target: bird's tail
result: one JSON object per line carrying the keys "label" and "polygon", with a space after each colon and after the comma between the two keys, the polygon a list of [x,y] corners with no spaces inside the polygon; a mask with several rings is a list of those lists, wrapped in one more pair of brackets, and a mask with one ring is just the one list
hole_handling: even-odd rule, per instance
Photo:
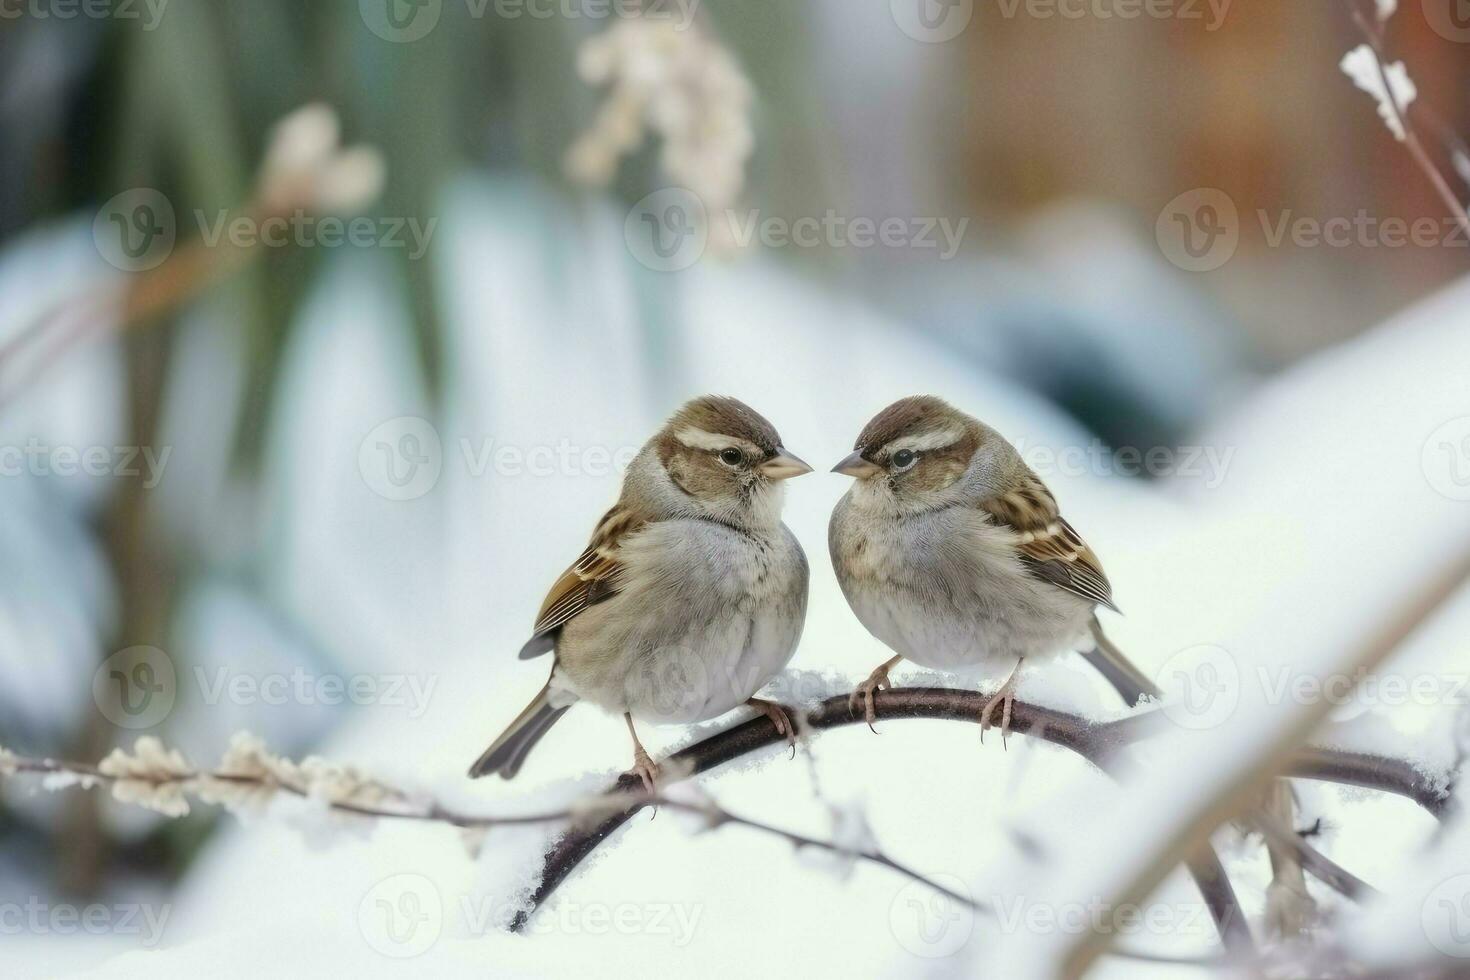
{"label": "bird's tail", "polygon": [[1129,660],[1106,636],[1095,615],[1090,626],[1096,645],[1092,651],[1082,653],[1084,658],[1088,660],[1118,692],[1129,705],[1137,705],[1145,696],[1157,698],[1160,694],[1160,690],[1155,683]]}
{"label": "bird's tail", "polygon": [[548,683],[497,740],[493,742],[470,768],[468,774],[472,778],[479,778],[494,772],[506,779],[511,779],[517,774],[531,750],[570,706],[555,707],[550,704],[550,687]]}

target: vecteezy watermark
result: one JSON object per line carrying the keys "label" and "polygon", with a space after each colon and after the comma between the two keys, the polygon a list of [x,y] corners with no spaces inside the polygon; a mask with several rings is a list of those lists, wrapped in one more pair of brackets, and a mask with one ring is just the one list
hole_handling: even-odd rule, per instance
{"label": "vecteezy watermark", "polygon": [[82,476],[101,478],[141,479],[143,489],[154,489],[162,480],[173,447],[95,446],[48,445],[31,436],[24,445],[0,445],[0,477],[18,477],[23,476],[68,478]]}
{"label": "vecteezy watermark", "polygon": [[210,248],[216,247],[223,241],[237,248],[267,247],[328,248],[350,247],[363,248],[406,249],[408,260],[416,261],[426,254],[438,222],[437,216],[422,221],[416,217],[375,217],[363,215],[347,218],[330,215],[318,216],[299,209],[289,215],[273,215],[262,218],[220,210],[211,215],[196,210],[195,215],[203,243]]}
{"label": "vecteezy watermark", "polygon": [[426,952],[438,941],[444,926],[444,908],[442,898],[436,885],[424,875],[406,873],[392,876],[379,882],[365,894],[359,904],[357,918],[360,933],[371,948],[382,955],[396,959],[414,958]]}
{"label": "vecteezy watermark", "polygon": [[296,705],[336,707],[346,705],[405,708],[410,719],[418,719],[426,712],[438,681],[438,675],[391,673],[316,673],[297,666],[288,672],[245,673],[223,666],[210,670],[196,665],[193,674],[204,704],[212,707],[224,701],[241,706],[261,705],[272,706]]}
{"label": "vecteezy watermark", "polygon": [[1446,880],[1429,893],[1421,909],[1421,923],[1426,936],[1434,947],[1446,956],[1462,959],[1470,958],[1470,874],[1460,874]]}
{"label": "vecteezy watermark", "polygon": [[625,217],[624,238],[631,255],[643,266],[658,272],[678,272],[696,265],[714,239],[731,248],[744,249],[758,245],[769,249],[908,249],[934,251],[941,260],[949,260],[958,253],[971,219],[945,217],[849,216],[828,208],[823,214],[789,217],[766,214],[759,209],[725,209],[712,213],[696,193],[681,187],[668,187],[649,194],[636,203]]}
{"label": "vecteezy watermark", "polygon": [[1224,648],[1209,644],[1201,644],[1181,650],[1170,656],[1159,669],[1157,680],[1162,690],[1163,712],[1168,719],[1182,728],[1197,730],[1213,728],[1227,721],[1235,712],[1241,696],[1241,680],[1239,668],[1234,658]]}
{"label": "vecteezy watermark", "polygon": [[160,265],[172,253],[177,235],[176,215],[171,202],[160,191],[150,188],[134,188],[120,193],[106,202],[95,216],[93,224],[93,240],[99,253],[105,261],[124,272],[142,272]]}
{"label": "vecteezy watermark", "polygon": [[[1261,208],[1254,213],[1262,244],[1267,248],[1336,249],[1470,248],[1470,237],[1455,218],[1377,216],[1363,208],[1351,215],[1319,216],[1300,214],[1289,208],[1275,213]],[[1180,195],[1163,208],[1156,221],[1156,237],[1162,253],[1173,265],[1190,272],[1210,272],[1225,266],[1236,254],[1245,230],[1238,207],[1230,196],[1219,189],[1199,188]]]}
{"label": "vecteezy watermark", "polygon": [[1422,0],[1423,14],[1433,30],[1443,38],[1458,43],[1470,43],[1470,0]]}
{"label": "vecteezy watermark", "polygon": [[1188,936],[1211,937],[1215,935],[1215,926],[1207,906],[1198,902],[1171,903],[1154,902],[1143,905],[1132,903],[1114,903],[1097,896],[1086,902],[1049,903],[1029,901],[1023,896],[995,896],[989,903],[1002,932],[1009,934],[1026,933],[1037,935],[1080,935],[1086,933],[1113,936]]}
{"label": "vecteezy watermark", "polygon": [[140,22],[142,31],[152,31],[158,27],[170,0],[0,0],[0,20],[34,19],[67,21],[76,19],[132,21]]}
{"label": "vecteezy watermark", "polygon": [[[418,260],[426,254],[438,224],[438,217],[357,215],[349,218],[332,215],[315,215],[299,208],[288,214],[257,215],[220,209],[213,212],[197,209],[192,214],[200,242],[207,248],[227,246],[239,249],[264,248],[376,248],[406,251],[409,260]],[[116,195],[100,208],[93,221],[93,240],[104,261],[125,272],[141,272],[157,267],[173,253],[179,234],[178,217],[170,199],[154,188],[134,188]]]}
{"label": "vecteezy watermark", "polygon": [[[451,444],[458,452],[457,460],[469,477],[479,479],[491,474],[504,478],[545,478],[561,476],[601,478],[624,472],[640,448],[635,446],[580,445],[563,438],[555,443],[520,445],[500,442],[492,436],[461,436]],[[403,501],[420,498],[434,489],[447,462],[444,444],[437,429],[425,419],[405,415],[379,424],[360,442],[358,457],[359,471],[368,488],[388,500]]]}
{"label": "vecteezy watermark", "polygon": [[437,484],[443,465],[442,445],[437,431],[426,419],[405,416],[384,421],[365,436],[359,447],[358,459],[359,471],[369,488],[386,499],[400,501],[416,499],[430,492]]}
{"label": "vecteezy watermark", "polygon": [[1093,440],[1090,444],[1057,447],[1046,445],[1029,445],[1022,439],[1016,447],[1027,464],[1042,477],[1114,476],[1192,479],[1201,480],[1206,488],[1214,490],[1224,483],[1236,447],[1197,446],[1109,447],[1100,440]]}
{"label": "vecteezy watermark", "polygon": [[119,727],[132,730],[148,729],[162,723],[172,711],[178,694],[177,675],[172,659],[163,651],[155,647],[141,645],[124,649],[111,655],[94,672],[92,687],[94,701],[104,717]]}
{"label": "vecteezy watermark", "polygon": [[[977,0],[994,7],[1004,19],[1027,18],[1041,20],[1095,21],[1172,20],[1203,23],[1206,31],[1213,32],[1223,26],[1233,0]],[[890,12],[898,27],[910,37],[926,43],[941,43],[954,39],[966,30],[975,13],[976,0],[890,0]]]}
{"label": "vecteezy watermark", "polygon": [[[969,941],[974,929],[975,909],[947,894],[935,890],[927,884],[913,880],[898,891],[890,905],[889,922],[891,932],[901,947],[915,956],[927,959],[940,959],[952,956],[963,948]],[[940,885],[957,895],[971,898],[970,888],[962,879],[946,872],[926,875],[928,880]]]}
{"label": "vecteezy watermark", "polygon": [[[427,711],[438,682],[437,674],[315,672],[299,666],[286,671],[245,672],[230,666],[207,667],[196,665],[190,674],[202,703],[212,708],[223,702],[238,706],[376,706],[404,709],[411,720],[421,718]],[[154,728],[169,717],[182,693],[179,674],[173,659],[160,648],[136,645],[109,656],[94,672],[92,687],[94,699],[103,716],[120,727],[135,730]]]}
{"label": "vecteezy watermark", "polygon": [[[534,935],[604,935],[662,937],[674,948],[686,948],[693,940],[704,911],[703,905],[695,903],[635,902],[600,903],[594,902],[561,901],[541,908],[527,925],[525,931]],[[520,903],[481,897],[460,896],[459,911],[465,928],[471,935],[480,936],[501,930],[520,907]]]}
{"label": "vecteezy watermark", "polygon": [[1214,32],[1223,26],[1233,0],[992,0],[1006,20],[1018,18],[1107,21],[1115,20],[1130,21],[1144,19],[1201,22],[1207,32]]}
{"label": "vecteezy watermark", "polygon": [[[600,21],[614,19],[668,20],[672,22],[676,30],[686,30],[693,22],[702,0],[462,0],[465,15],[473,20],[491,16],[507,20],[577,20]],[[364,23],[372,33],[384,40],[396,43],[411,43],[427,36],[437,27],[444,13],[445,0],[359,0],[359,13]]]}
{"label": "vecteezy watermark", "polygon": [[[397,959],[413,958],[430,950],[448,927],[472,936],[482,936],[502,931],[523,903],[481,896],[460,895],[457,901],[446,902],[435,883],[423,875],[402,872],[378,882],[362,898],[357,911],[359,930],[368,945],[382,955]],[[693,941],[705,907],[697,903],[631,902],[609,903],[564,901],[543,907],[525,928],[532,935],[606,935],[664,937],[675,948],[684,948]]]}
{"label": "vecteezy watermark", "polygon": [[890,10],[893,20],[903,32],[913,39],[927,43],[943,43],[957,37],[966,30],[974,15],[975,0],[890,0]]}
{"label": "vecteezy watermark", "polygon": [[1358,669],[1321,675],[1280,664],[1255,664],[1252,674],[1245,675],[1234,657],[1221,646],[1201,645],[1177,652],[1163,664],[1157,677],[1163,691],[1163,714],[1180,727],[1197,730],[1213,728],[1230,721],[1240,701],[1243,682],[1252,678],[1261,699],[1268,705],[1330,705],[1334,720],[1345,720],[1377,708],[1393,709],[1409,706],[1436,708],[1470,705],[1470,672],[1411,672]]}
{"label": "vecteezy watermark", "polygon": [[1163,254],[1172,263],[1185,271],[1206,272],[1221,268],[1234,256],[1240,241],[1239,212],[1232,198],[1223,191],[1211,188],[1200,188],[1181,194],[1166,205],[1159,214],[1155,227],[1156,239]]}
{"label": "vecteezy watermark", "polygon": [[0,901],[0,935],[44,935],[67,936],[79,935],[138,937],[138,946],[153,949],[160,943],[172,909],[170,904],[131,903],[74,905],[66,903],[51,903],[32,895],[24,902]]}
{"label": "vecteezy watermark", "polygon": [[1428,482],[1435,491],[1452,500],[1470,501],[1470,415],[1448,421],[1439,427],[1426,439],[1421,452],[1421,468]]}

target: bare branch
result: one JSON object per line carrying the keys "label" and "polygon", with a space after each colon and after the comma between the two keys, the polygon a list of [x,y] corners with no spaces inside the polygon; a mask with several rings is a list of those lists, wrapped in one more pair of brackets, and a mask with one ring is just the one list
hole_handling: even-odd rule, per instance
{"label": "bare branch", "polygon": [[[1105,723],[1093,723],[1081,717],[1017,701],[1014,705],[1011,730],[1019,734],[1031,734],[1075,752],[1107,772],[1114,765],[1118,753],[1132,742],[1168,731],[1167,721],[1156,711]],[[1397,760],[1312,747],[1290,762],[1287,775],[1340,782],[1406,796],[1441,817],[1448,794],[1415,766]],[[590,827],[575,829],[555,842],[544,859],[542,877],[528,911],[518,916],[512,928],[524,928],[532,915],[597,847],[647,804],[636,799],[637,778],[625,774],[607,793],[631,802]],[[903,688],[877,693],[874,710],[880,720],[920,718],[976,723],[987,697],[977,692],[934,688]],[[695,776],[763,748],[785,742],[766,719],[760,717],[732,727],[674,753],[669,760],[672,769]],[[1196,858],[1192,872],[1211,909],[1222,917],[1217,921],[1223,936],[1239,938],[1246,925],[1221,889],[1229,889],[1228,881],[1207,867],[1208,858]],[[804,730],[818,731],[864,723],[862,711],[854,713],[845,694],[826,700],[806,713],[800,723]]]}

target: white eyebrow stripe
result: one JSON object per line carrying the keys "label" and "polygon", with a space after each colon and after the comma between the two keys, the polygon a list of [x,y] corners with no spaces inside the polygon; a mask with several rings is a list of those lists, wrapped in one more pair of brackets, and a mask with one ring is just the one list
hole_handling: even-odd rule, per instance
{"label": "white eyebrow stripe", "polygon": [[762,455],[761,450],[754,444],[746,440],[736,437],[711,433],[693,426],[687,426],[675,432],[675,437],[683,444],[690,447],[715,452],[730,448],[740,448],[750,456],[755,457]]}
{"label": "white eyebrow stripe", "polygon": [[936,431],[898,439],[889,444],[888,448],[891,454],[906,450],[921,452],[945,448],[958,442],[965,433],[958,427],[950,426]]}

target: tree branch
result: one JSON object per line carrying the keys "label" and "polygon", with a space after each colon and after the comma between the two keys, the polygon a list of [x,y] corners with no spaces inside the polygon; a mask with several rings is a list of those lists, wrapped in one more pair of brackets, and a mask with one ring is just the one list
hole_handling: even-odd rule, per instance
{"label": "tree branch", "polygon": [[[1013,708],[1011,731],[1032,735],[1073,751],[1107,772],[1114,766],[1119,752],[1132,743],[1169,730],[1158,711],[1098,724],[1081,717],[1017,701]],[[1388,758],[1309,747],[1292,760],[1288,775],[1357,785],[1407,797],[1442,819],[1449,793],[1409,763]],[[649,803],[637,795],[638,778],[625,774],[604,794],[627,802],[590,826],[574,829],[556,841],[545,855],[542,877],[528,908],[517,916],[511,927],[519,931],[558,888],[597,847]],[[878,720],[939,719],[976,723],[988,697],[978,692],[935,688],[902,688],[877,693],[874,704]],[[786,743],[764,717],[747,721],[679,750],[666,761],[671,770],[689,776],[697,775],[768,746]],[[1202,857],[1190,862],[1192,872],[1224,935],[1238,938],[1247,925],[1240,917],[1228,881]],[[845,694],[824,701],[807,712],[800,723],[804,731],[822,731],[864,722],[862,711],[853,711]],[[1314,862],[1303,860],[1310,871]]]}

